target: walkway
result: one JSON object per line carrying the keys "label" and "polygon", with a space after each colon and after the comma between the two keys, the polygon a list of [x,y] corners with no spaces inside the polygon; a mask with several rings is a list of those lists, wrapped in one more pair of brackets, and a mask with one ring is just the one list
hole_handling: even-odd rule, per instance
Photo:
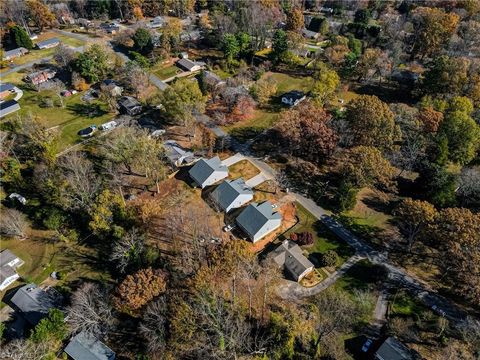
{"label": "walkway", "polygon": [[261,172],[260,173],[245,182],[246,185],[251,188],[254,188],[264,182],[270,179],[264,174],[266,173]]}

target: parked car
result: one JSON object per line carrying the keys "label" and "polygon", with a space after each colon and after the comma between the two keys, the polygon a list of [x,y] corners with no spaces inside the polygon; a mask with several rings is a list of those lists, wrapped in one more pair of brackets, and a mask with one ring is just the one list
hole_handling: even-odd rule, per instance
{"label": "parked car", "polygon": [[444,311],[437,306],[438,305],[433,305],[431,308],[433,311],[437,313],[443,317],[447,316],[446,315],[445,311]]}
{"label": "parked car", "polygon": [[361,349],[364,353],[368,352],[368,351],[373,343],[373,340],[371,339],[367,339],[365,343],[363,345]]}
{"label": "parked car", "polygon": [[113,129],[114,128],[118,125],[116,121],[112,121],[105,123],[101,125],[100,124],[100,129],[104,131]]}
{"label": "parked car", "polygon": [[95,131],[97,130],[97,126],[96,125],[92,125],[88,127],[79,131],[78,134],[79,135],[82,137],[88,137],[92,136]]}

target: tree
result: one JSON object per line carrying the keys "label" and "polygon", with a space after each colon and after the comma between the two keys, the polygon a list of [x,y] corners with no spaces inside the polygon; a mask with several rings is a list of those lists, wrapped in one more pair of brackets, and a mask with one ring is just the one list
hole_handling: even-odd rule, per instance
{"label": "tree", "polygon": [[264,105],[268,103],[273,95],[275,95],[277,91],[277,85],[273,78],[269,77],[265,77],[258,80],[251,88],[251,92],[253,96],[260,104]]}
{"label": "tree", "polygon": [[223,38],[222,45],[222,49],[224,53],[228,63],[231,64],[237,57],[240,52],[240,46],[236,36],[232,34],[225,34]]}
{"label": "tree", "polygon": [[3,208],[1,211],[2,215],[0,217],[0,233],[6,236],[13,237],[25,238],[28,227],[28,223],[23,213],[15,209]]}
{"label": "tree", "polygon": [[111,261],[121,273],[125,273],[129,266],[141,264],[142,258],[144,254],[144,237],[135,227],[125,233],[115,244],[112,251],[111,256]]}
{"label": "tree", "polygon": [[89,207],[88,212],[90,217],[89,228],[93,233],[99,236],[107,234],[112,230],[112,226],[114,223],[114,213],[122,207],[123,202],[118,195],[111,192],[106,188],[97,195],[95,199]]}
{"label": "tree", "polygon": [[286,25],[286,29],[290,31],[294,31],[297,32],[304,28],[304,18],[302,10],[299,8],[293,8],[289,13],[287,17]]}
{"label": "tree", "polygon": [[27,5],[29,9],[30,13],[30,17],[33,22],[37,25],[41,32],[47,27],[52,27],[56,23],[56,19],[54,14],[49,10],[48,6],[44,4],[38,0],[27,0]]}
{"label": "tree", "polygon": [[337,253],[333,250],[327,250],[326,252],[321,255],[321,262],[322,266],[327,267],[332,267],[336,266],[338,261],[338,257]]}
{"label": "tree", "polygon": [[159,269],[146,268],[138,271],[132,275],[128,275],[120,284],[117,288],[115,297],[114,298],[114,305],[118,310],[128,312],[138,310],[155,297],[165,292],[166,286],[167,274],[163,271]]}
{"label": "tree", "polygon": [[64,316],[63,312],[54,308],[49,310],[48,317],[43,319],[38,323],[30,336],[30,338],[33,342],[38,343],[50,341],[52,340],[61,341],[67,336],[67,327],[64,320]]}
{"label": "tree", "polygon": [[301,246],[306,245],[312,245],[314,242],[313,234],[310,232],[303,232],[299,233],[291,233],[290,236],[290,240],[291,240],[297,243]]}
{"label": "tree", "polygon": [[134,48],[139,52],[142,54],[146,54],[150,53],[153,49],[153,44],[152,37],[150,33],[147,29],[143,28],[138,28],[135,32],[132,37],[133,43],[134,41]]}
{"label": "tree", "polygon": [[69,47],[61,43],[56,48],[53,57],[55,61],[59,66],[66,69],[75,58],[75,52]]}
{"label": "tree", "polygon": [[417,189],[419,189],[419,193],[423,195],[427,200],[438,207],[445,207],[455,205],[456,197],[455,191],[456,187],[456,179],[455,175],[447,171],[444,167],[434,163],[429,163],[424,165],[422,169],[420,169],[420,175],[415,181]]}
{"label": "tree", "polygon": [[476,167],[469,168],[467,167],[463,167],[458,180],[458,189],[457,193],[460,197],[464,205],[471,205],[475,207],[480,207],[480,168]]}
{"label": "tree", "polygon": [[453,161],[462,164],[467,164],[474,159],[480,147],[480,126],[467,114],[461,111],[448,112],[439,129],[439,135],[443,136],[447,139],[449,158]]}
{"label": "tree", "polygon": [[79,75],[79,73],[74,71],[73,73],[72,71],[72,84],[75,90],[80,91],[84,91],[88,89],[89,87],[84,78]]}
{"label": "tree", "polygon": [[348,121],[351,134],[354,145],[375,146],[383,149],[387,149],[391,147],[398,131],[395,126],[394,116],[387,104],[383,102],[375,96],[361,95],[348,103],[346,113],[346,117]]}
{"label": "tree", "polygon": [[344,162],[342,170],[343,175],[348,179],[350,179],[356,187],[365,187],[374,186],[386,189],[391,189],[394,185],[393,178],[395,177],[396,171],[387,159],[384,158],[382,154],[377,148],[365,146],[359,146],[351,149],[346,155],[347,157]]}
{"label": "tree", "polygon": [[68,310],[68,314],[67,321],[72,332],[76,333],[84,331],[96,337],[100,337],[108,332],[113,324],[113,320],[112,310],[109,301],[110,296],[107,288],[103,285],[92,283],[84,283],[80,288],[73,293],[71,300],[71,304]]}
{"label": "tree", "polygon": [[311,93],[312,98],[321,106],[330,100],[340,84],[340,78],[335,70],[329,68],[326,64],[322,62],[318,62],[316,65],[318,69],[314,77],[314,82]]}
{"label": "tree", "polygon": [[112,57],[106,49],[101,46],[97,44],[93,44],[84,52],[80,54],[74,63],[74,67],[76,71],[90,83],[96,82],[104,78],[111,66],[111,61]]}
{"label": "tree", "polygon": [[28,34],[24,28],[18,25],[14,25],[9,29],[11,39],[13,39],[15,43],[16,47],[23,47],[30,50],[34,47],[33,43]]}
{"label": "tree", "polygon": [[142,321],[139,327],[140,333],[144,338],[148,345],[148,349],[150,353],[158,353],[163,352],[167,344],[168,332],[168,319],[171,315],[168,310],[168,306],[164,297],[159,297],[157,300],[147,305],[146,309],[142,316]]}
{"label": "tree", "polygon": [[140,64],[134,61],[130,62],[129,60],[122,69],[122,75],[121,73],[122,80],[125,85],[127,89],[133,92],[137,98],[143,98],[147,97],[149,93],[148,90],[150,84],[148,74],[145,69],[140,66]]}
{"label": "tree", "polygon": [[288,51],[288,38],[286,32],[282,30],[276,30],[272,41],[272,51],[270,54],[271,57],[273,62],[277,64],[281,62],[284,59],[285,55]]}
{"label": "tree", "polygon": [[426,107],[421,110],[418,115],[418,119],[423,125],[423,130],[427,133],[436,133],[439,127],[442,122],[444,117],[442,113],[433,109],[432,107]]}
{"label": "tree", "polygon": [[442,94],[448,96],[456,95],[461,93],[467,83],[468,79],[469,60],[465,58],[458,58],[442,55],[434,59],[425,74],[423,85],[426,91],[431,94]]}
{"label": "tree", "polygon": [[365,25],[368,25],[369,21],[371,17],[371,14],[369,9],[359,9],[355,12],[354,21],[357,23]]}
{"label": "tree", "polygon": [[429,225],[432,225],[437,216],[437,211],[433,205],[425,201],[411,199],[410,197],[401,202],[395,211],[395,218],[401,232],[406,236],[408,251],[411,252],[415,241],[422,232],[427,229]]}
{"label": "tree", "polygon": [[335,194],[335,202],[337,205],[339,212],[343,212],[351,210],[355,207],[357,200],[357,196],[359,192],[359,189],[353,185],[351,181],[347,180],[343,180],[340,184]]}
{"label": "tree", "polygon": [[433,226],[430,234],[434,242],[434,246],[441,250],[442,255],[440,262],[446,270],[445,274],[455,285],[453,288],[455,292],[463,296],[478,306],[480,303],[480,215],[472,213],[470,210],[463,208],[449,208],[441,211],[436,222]]}
{"label": "tree", "polygon": [[438,52],[444,44],[448,42],[451,36],[455,32],[460,17],[454,13],[445,13],[441,8],[419,7],[413,12],[413,21],[415,38],[412,53],[412,57],[415,57],[418,53],[422,58],[425,56],[431,56]]}
{"label": "tree", "polygon": [[309,101],[305,101],[294,108],[282,113],[281,118],[274,129],[275,133],[284,149],[295,155],[312,161],[321,162],[331,155],[337,143],[338,138],[333,129],[329,127],[330,116],[321,108]]}

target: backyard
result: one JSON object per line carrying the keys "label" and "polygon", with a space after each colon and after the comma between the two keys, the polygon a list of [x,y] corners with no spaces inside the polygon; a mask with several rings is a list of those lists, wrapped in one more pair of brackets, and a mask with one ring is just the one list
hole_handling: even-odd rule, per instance
{"label": "backyard", "polygon": [[242,160],[232,165],[228,168],[229,174],[229,178],[233,179],[237,179],[241,177],[246,181],[247,180],[254,177],[255,176],[260,173],[260,170],[249,161],[247,160]]}
{"label": "backyard", "polygon": [[151,68],[150,71],[151,72],[162,80],[164,80],[172,77],[181,72],[181,70],[176,66],[172,64],[166,64],[158,63]]}

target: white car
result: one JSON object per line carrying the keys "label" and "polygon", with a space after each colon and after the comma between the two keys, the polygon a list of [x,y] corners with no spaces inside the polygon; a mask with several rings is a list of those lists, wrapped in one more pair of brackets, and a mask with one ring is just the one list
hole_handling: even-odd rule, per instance
{"label": "white car", "polygon": [[114,128],[118,125],[116,121],[111,121],[106,123],[105,123],[100,126],[100,129],[104,131],[110,130]]}
{"label": "white car", "polygon": [[234,224],[229,224],[231,225],[227,225],[223,227],[223,231],[226,232],[228,232],[232,230],[235,226]]}
{"label": "white car", "polygon": [[373,340],[371,339],[367,339],[367,340],[362,347],[362,352],[368,352],[368,351],[371,346],[373,342]]}

